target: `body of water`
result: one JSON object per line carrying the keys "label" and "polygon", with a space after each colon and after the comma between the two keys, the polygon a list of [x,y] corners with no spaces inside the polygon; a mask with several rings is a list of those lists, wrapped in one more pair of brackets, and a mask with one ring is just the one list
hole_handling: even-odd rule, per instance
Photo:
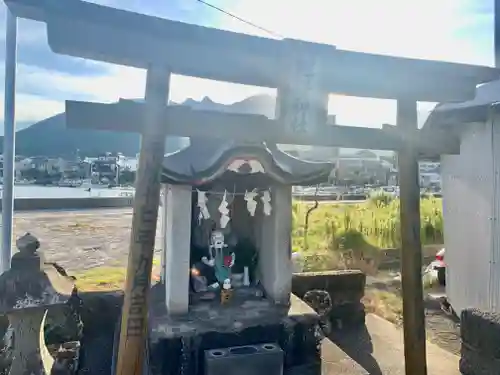
{"label": "body of water", "polygon": [[[100,197],[117,197],[125,195],[132,194],[133,190],[114,188],[110,189],[106,188],[92,188],[90,192],[84,188],[78,187],[74,188],[68,187],[46,186],[26,185],[15,185],[14,190],[15,198],[77,198]],[[2,191],[0,190],[0,195]]]}

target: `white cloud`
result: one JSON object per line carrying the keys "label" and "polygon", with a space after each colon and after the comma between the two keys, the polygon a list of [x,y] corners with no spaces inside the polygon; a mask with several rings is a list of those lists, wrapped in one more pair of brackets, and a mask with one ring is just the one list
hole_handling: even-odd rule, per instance
{"label": "white cloud", "polygon": [[131,68],[116,68],[111,67],[108,74],[100,76],[78,76],[37,67],[24,65],[20,64],[18,69],[19,79],[19,85],[27,88],[48,87],[55,93],[63,93],[64,98],[70,100],[84,96],[93,98],[99,101],[108,102],[115,101],[121,97],[142,97],[141,89],[144,85],[144,72],[140,70]]}
{"label": "white cloud", "polygon": [[[457,31],[470,25],[474,15],[465,14],[465,4],[473,0],[423,0],[419,1],[385,0],[374,1],[360,0],[312,0],[308,2],[291,2],[287,0],[244,0],[234,1],[225,1],[225,9],[251,22],[284,36],[337,45],[340,48],[368,52],[423,58],[463,62],[490,63],[484,56],[471,56],[470,51],[472,45],[465,45],[456,35]],[[230,30],[268,36],[267,33],[222,14],[219,19],[221,27]]]}
{"label": "white cloud", "polygon": [[[120,98],[140,98],[144,96],[146,71],[139,69],[119,66],[107,65],[108,74],[100,76],[78,76],[37,67],[19,64],[18,69],[18,83],[27,88],[34,87],[47,87],[56,92],[63,92],[67,94],[67,99],[72,99],[72,96],[87,96],[99,101],[108,102],[116,101]],[[251,86],[235,85],[228,83],[183,76],[173,76],[171,80],[171,87],[170,100],[181,101],[189,97],[195,99],[201,99],[205,96],[210,96],[213,100],[225,103],[230,103],[244,98],[249,95],[262,92],[272,93],[276,90]]]}
{"label": "white cloud", "polygon": [[[19,93],[16,96],[16,122],[36,122],[54,115],[63,111],[64,109],[64,102],[52,100],[38,96]],[[3,122],[4,116],[4,101],[0,100],[0,121]]]}
{"label": "white cloud", "polygon": [[[109,66],[109,74],[95,77],[78,76],[27,65],[18,64],[17,86],[27,91],[36,91],[43,87],[44,92],[52,91],[51,97],[61,96],[61,100],[50,99],[40,96],[25,94],[17,92],[16,117],[17,121],[39,121],[64,110],[64,100],[78,99],[83,97],[87,100],[102,102],[114,102],[121,98],[143,98],[145,88],[145,71],[139,69],[114,66]],[[173,76],[171,83],[172,89],[170,99],[179,103],[189,97],[200,101],[204,96],[210,96],[212,100],[224,103],[230,103],[241,100],[250,95],[264,92],[273,94],[274,90],[227,83],[180,76]],[[0,118],[3,119],[3,106]],[[3,81],[3,70],[0,77]]]}
{"label": "white cloud", "polygon": [[[376,1],[358,0],[311,0],[307,2],[291,2],[287,0],[246,0],[232,1],[226,0],[219,3],[228,11],[277,34],[288,37],[335,45],[339,48],[367,52],[400,56],[470,63],[486,65],[492,63],[489,42],[473,39],[473,43],[457,36],[457,32],[466,30],[474,22],[486,22],[483,15],[479,20],[465,10],[472,0],[423,0],[419,1],[383,0]],[[330,99],[330,112],[336,114],[338,123],[348,125],[379,126],[383,123],[395,123],[396,105],[394,100],[367,99],[332,95]],[[219,26],[228,30],[271,37],[268,33],[222,14],[219,18]],[[434,107],[435,103],[419,103],[419,114],[427,113]]]}

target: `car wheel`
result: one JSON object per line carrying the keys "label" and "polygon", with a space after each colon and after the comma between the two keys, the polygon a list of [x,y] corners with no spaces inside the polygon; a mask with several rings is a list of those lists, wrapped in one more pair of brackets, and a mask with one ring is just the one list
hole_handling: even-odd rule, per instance
{"label": "car wheel", "polygon": [[438,268],[438,281],[439,285],[444,286],[446,285],[446,268],[444,267],[440,267],[442,268]]}

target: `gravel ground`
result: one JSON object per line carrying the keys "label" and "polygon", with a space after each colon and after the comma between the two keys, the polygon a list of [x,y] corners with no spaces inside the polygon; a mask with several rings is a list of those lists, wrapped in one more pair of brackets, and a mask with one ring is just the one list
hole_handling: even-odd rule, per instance
{"label": "gravel ground", "polygon": [[[126,266],[128,256],[132,215],[131,209],[106,209],[101,210],[69,211],[50,211],[20,212],[15,214],[14,223],[15,239],[28,231],[41,241],[41,249],[44,253],[47,261],[55,261],[69,271],[79,271],[99,266]],[[160,221],[157,226],[157,232],[155,256],[160,257]]]}
{"label": "gravel ground", "polygon": [[[460,355],[461,342],[460,333],[460,324],[458,319],[445,312],[442,308],[442,302],[445,295],[443,287],[435,287],[431,289],[424,291],[425,299],[424,304],[425,310],[426,328],[427,338],[440,347],[456,355]],[[401,285],[399,279],[394,278],[395,272],[382,272],[375,277],[371,276],[367,277],[367,288],[372,288],[389,292],[399,295],[401,294]]]}
{"label": "gravel ground", "polygon": [[461,348],[460,325],[459,319],[444,312],[441,308],[441,301],[432,296],[428,295],[425,302],[426,312],[426,318],[427,338],[439,346],[459,356]]}
{"label": "gravel ground", "polygon": [[[79,271],[100,266],[126,266],[129,246],[131,221],[132,215],[131,209],[105,209],[101,210],[75,211],[50,211],[22,212],[16,213],[14,221],[15,225],[14,229],[16,238],[27,232],[31,233],[38,237],[47,260],[57,262],[69,271]],[[441,310],[439,301],[434,298],[426,298],[426,321],[428,338],[439,346],[455,354],[460,354],[460,325]],[[394,278],[385,273],[380,277],[368,278],[367,282],[369,286],[383,289],[397,293],[399,289],[399,282],[390,281]],[[157,232],[155,256],[160,258],[160,221],[157,226]]]}

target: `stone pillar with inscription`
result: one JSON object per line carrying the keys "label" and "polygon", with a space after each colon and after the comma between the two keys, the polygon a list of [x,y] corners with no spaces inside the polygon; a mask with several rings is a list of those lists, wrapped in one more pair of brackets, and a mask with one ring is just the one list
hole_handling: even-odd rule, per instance
{"label": "stone pillar with inscription", "polygon": [[276,116],[284,125],[287,133],[307,136],[328,123],[328,106],[329,92],[321,87],[322,72],[325,68],[322,57],[325,51],[336,48],[335,47],[295,40],[287,39],[282,42],[286,45],[283,57],[283,71],[277,93]]}
{"label": "stone pillar with inscription", "polygon": [[192,187],[181,185],[166,185],[164,190],[167,204],[165,208],[165,216],[161,219],[165,220],[165,237],[164,272],[165,300],[168,315],[176,315],[188,312],[189,297],[190,257],[191,225]]}
{"label": "stone pillar with inscription", "polygon": [[[286,45],[283,57],[283,73],[278,90],[276,106],[276,116],[290,134],[308,136],[313,134],[328,123],[328,91],[322,88],[321,81],[324,64],[322,57],[326,51],[330,51],[336,47],[288,39],[283,41]],[[291,259],[291,237],[292,203],[290,186],[278,186],[273,188],[272,200],[273,204],[273,210],[271,216],[265,218],[262,226],[261,245],[260,271],[263,284],[269,297],[276,303],[283,304],[288,303],[290,297],[292,272]]]}

